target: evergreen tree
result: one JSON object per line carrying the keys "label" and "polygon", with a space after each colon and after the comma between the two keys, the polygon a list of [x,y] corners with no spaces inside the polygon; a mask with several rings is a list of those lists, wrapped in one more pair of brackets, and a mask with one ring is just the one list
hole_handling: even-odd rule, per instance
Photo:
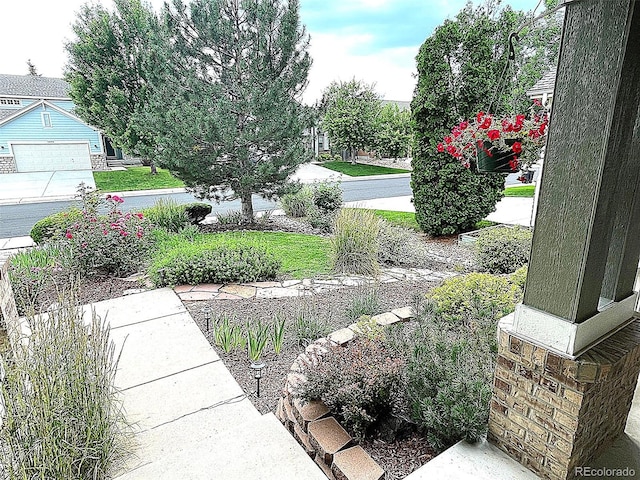
{"label": "evergreen tree", "polygon": [[446,20],[421,46],[417,59],[418,82],[412,103],[412,111],[417,145],[413,160],[412,186],[417,220],[424,232],[435,235],[445,235],[474,228],[475,224],[495,209],[496,202],[501,198],[504,185],[503,174],[478,173],[464,167],[458,161],[447,155],[437,153],[436,146],[457,122],[472,117],[480,110],[501,114],[511,113],[530,103],[523,93],[550,68],[555,67],[559,42],[560,25],[551,19],[541,24],[536,24],[521,32],[522,43],[516,45],[516,62],[512,69],[506,69],[509,51],[509,34],[531,20],[531,14],[513,11],[508,7],[501,9],[499,1],[488,1],[476,8],[469,2],[453,20]]}
{"label": "evergreen tree", "polygon": [[40,76],[42,75],[38,73],[35,64],[32,63],[30,59],[27,60],[28,71],[28,75],[35,76]]}
{"label": "evergreen tree", "polygon": [[172,7],[164,10],[164,35],[168,39],[152,48],[149,76],[153,89],[150,101],[135,123],[150,127],[159,165],[172,170],[198,196],[217,200],[240,198],[244,220],[253,221],[252,193],[269,198],[279,195],[285,188],[288,178],[300,164],[310,159],[310,152],[304,147],[304,130],[310,110],[301,106],[300,97],[306,85],[311,60],[307,52],[308,38],[299,20],[299,4],[297,0],[193,0],[188,7],[179,0],[175,0]]}
{"label": "evergreen tree", "polygon": [[379,95],[375,91],[373,86],[352,78],[350,82],[333,82],[325,89],[320,107],[323,112],[322,127],[328,134],[333,145],[340,149],[346,149],[352,162],[355,163],[355,150],[360,149],[365,149],[374,145],[374,138],[376,126],[375,122],[381,107]]}

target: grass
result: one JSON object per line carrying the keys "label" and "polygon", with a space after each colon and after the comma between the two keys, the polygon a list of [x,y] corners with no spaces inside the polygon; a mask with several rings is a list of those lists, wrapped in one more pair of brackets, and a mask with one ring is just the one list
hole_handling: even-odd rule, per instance
{"label": "grass", "polygon": [[380,175],[404,173],[409,173],[410,170],[385,167],[357,163],[354,165],[349,162],[339,161],[331,161],[322,163],[322,166],[331,170],[342,173],[349,176],[355,177],[359,176]]}
{"label": "grass", "polygon": [[179,188],[184,187],[184,183],[180,180],[176,178],[167,170],[157,168],[157,175],[151,175],[149,167],[130,167],[125,171],[115,171],[93,172],[94,178],[96,184],[96,188],[104,192],[117,192],[139,190],[144,190],[170,188]]}
{"label": "grass", "polygon": [[534,197],[535,185],[520,185],[518,186],[514,186],[506,188],[504,192],[505,197],[530,197],[530,198]]}
{"label": "grass", "polygon": [[411,229],[417,231],[421,231],[415,217],[415,213],[411,212],[404,212],[384,210],[374,210],[375,215],[382,218],[392,224],[405,228]]}
{"label": "grass", "polygon": [[240,232],[227,232],[212,234],[196,234],[192,240],[176,235],[171,235],[164,233],[158,233],[159,242],[154,262],[162,262],[163,258],[170,256],[178,250],[202,250],[222,245],[251,244],[263,246],[278,259],[282,262],[280,275],[297,279],[301,279],[330,273],[329,256],[329,239],[311,235],[277,232],[260,232],[242,231]]}

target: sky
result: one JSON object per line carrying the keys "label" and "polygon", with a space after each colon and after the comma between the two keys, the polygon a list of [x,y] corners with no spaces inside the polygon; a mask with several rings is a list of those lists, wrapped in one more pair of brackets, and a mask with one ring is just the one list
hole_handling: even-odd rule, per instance
{"label": "sky", "polygon": [[[313,62],[309,75],[309,84],[303,98],[310,105],[321,97],[322,91],[333,81],[347,81],[353,78],[375,85],[375,89],[383,98],[391,100],[411,100],[415,84],[415,58],[422,43],[444,19],[451,18],[464,6],[466,0],[300,0],[301,20],[310,35],[310,52]],[[73,38],[71,26],[80,7],[87,0],[1,0],[0,17],[4,19],[0,34],[0,44],[4,45],[0,56],[1,74],[28,74],[27,60],[31,60],[41,75],[51,77],[62,77],[67,57],[64,47],[65,43]],[[539,0],[502,0],[517,10],[529,10],[538,6]],[[164,0],[147,0],[157,10],[162,6]],[[113,0],[93,0],[111,8]]]}

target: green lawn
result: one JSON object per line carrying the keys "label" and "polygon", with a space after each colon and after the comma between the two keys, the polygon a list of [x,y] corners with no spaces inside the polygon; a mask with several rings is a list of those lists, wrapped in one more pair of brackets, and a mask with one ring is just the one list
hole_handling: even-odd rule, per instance
{"label": "green lawn", "polygon": [[504,195],[507,197],[534,197],[535,185],[520,185],[518,186],[507,187],[504,191]]}
{"label": "green lawn", "polygon": [[179,188],[184,187],[184,183],[170,174],[168,170],[157,168],[157,175],[151,175],[149,167],[130,167],[125,171],[115,171],[93,172],[94,178],[96,184],[96,188],[104,192],[117,192],[139,190],[145,190],[169,188]]}
{"label": "green lawn", "polygon": [[339,161],[328,161],[321,164],[324,167],[334,171],[342,173],[346,175],[355,177],[358,176],[380,175],[404,173],[409,173],[410,170],[385,167],[356,163],[355,165],[349,162]]}
{"label": "green lawn", "polygon": [[330,273],[329,258],[329,239],[311,235],[277,232],[261,232],[242,231],[238,232],[227,232],[212,234],[198,234],[192,241],[178,235],[158,234],[159,242],[154,257],[154,264],[158,265],[166,262],[179,251],[191,252],[214,247],[219,245],[250,244],[259,245],[264,247],[282,262],[281,275],[298,279],[309,278],[316,276]]}
{"label": "green lawn", "polygon": [[384,210],[374,210],[374,214],[384,219],[390,223],[396,225],[417,231],[421,230],[415,218],[415,213],[411,212],[403,212]]}

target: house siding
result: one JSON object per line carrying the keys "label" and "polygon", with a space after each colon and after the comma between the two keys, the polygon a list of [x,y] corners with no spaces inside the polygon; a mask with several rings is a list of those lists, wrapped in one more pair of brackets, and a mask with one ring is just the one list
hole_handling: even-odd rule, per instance
{"label": "house siding", "polygon": [[[95,155],[103,154],[101,134],[97,131],[78,121],[54,109],[37,107],[0,127],[0,155],[12,155],[10,143],[51,142],[88,142],[90,147],[90,154]],[[44,112],[50,113],[52,127],[44,127],[41,115]]]}
{"label": "house siding", "polygon": [[73,101],[69,100],[46,100],[50,103],[69,112],[73,112],[74,108],[74,104]]}

